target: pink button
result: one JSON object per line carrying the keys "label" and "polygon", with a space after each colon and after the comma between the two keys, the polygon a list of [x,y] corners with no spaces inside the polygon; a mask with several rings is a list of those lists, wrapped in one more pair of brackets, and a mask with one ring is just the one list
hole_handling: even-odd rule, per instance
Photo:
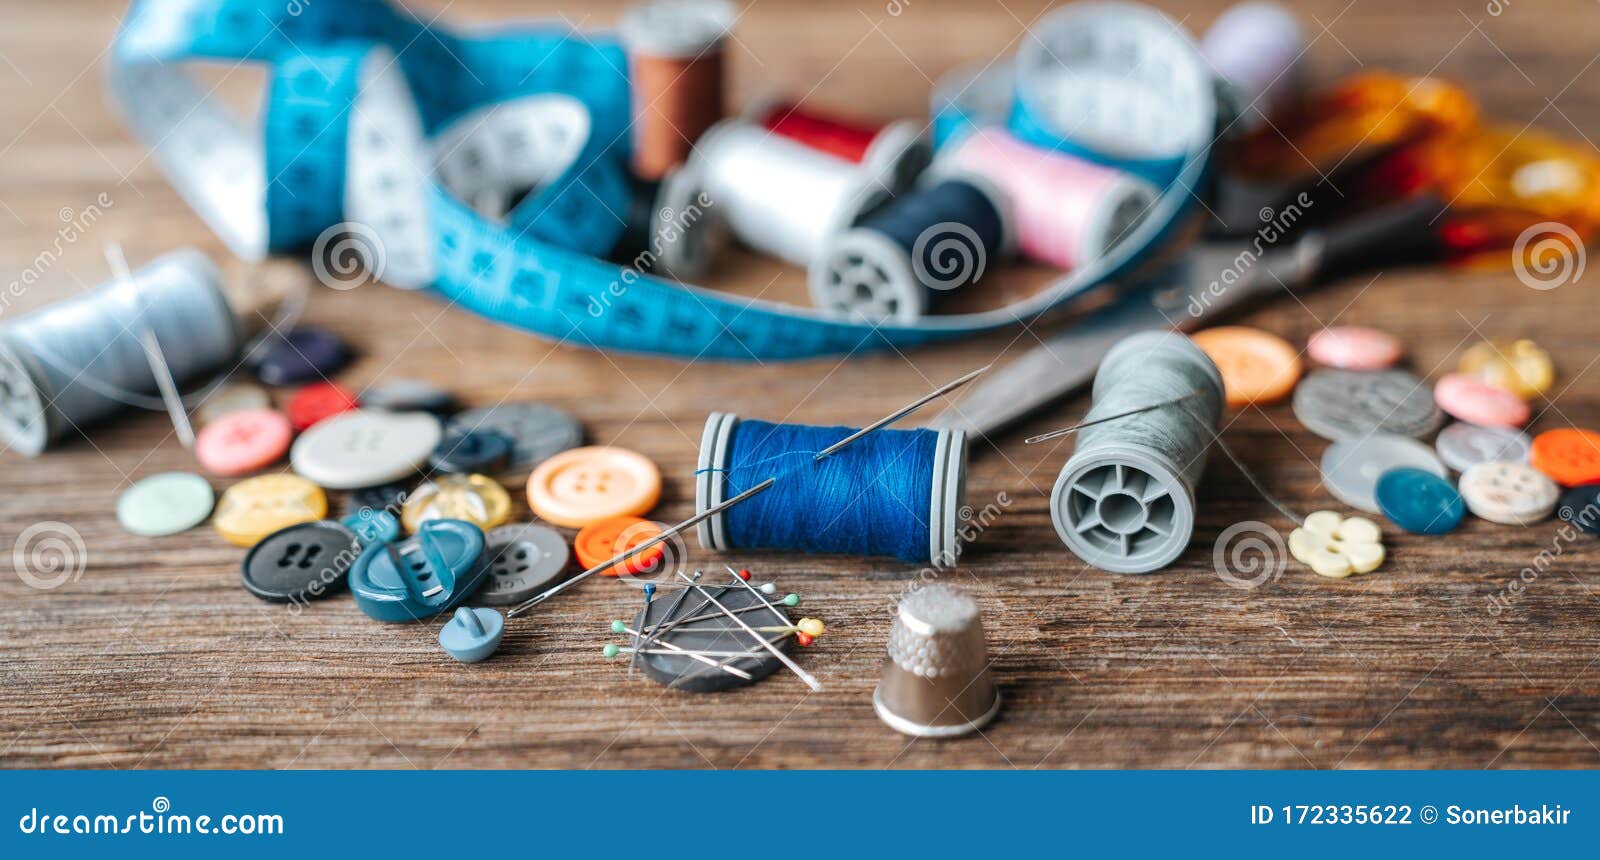
{"label": "pink button", "polygon": [[205,426],[196,437],[195,454],[201,465],[211,473],[221,476],[241,475],[261,469],[281,459],[289,448],[292,432],[288,418],[271,409],[251,409],[230,413]]}
{"label": "pink button", "polygon": [[1443,411],[1462,421],[1483,426],[1514,428],[1527,424],[1532,414],[1529,405],[1513,394],[1469,375],[1454,373],[1443,376],[1437,383],[1434,392],[1436,402]]}
{"label": "pink button", "polygon": [[1307,351],[1312,360],[1325,366],[1351,370],[1372,371],[1388,368],[1400,360],[1403,350],[1400,342],[1392,336],[1376,329],[1358,326],[1338,326],[1323,329],[1312,335],[1307,343]]}

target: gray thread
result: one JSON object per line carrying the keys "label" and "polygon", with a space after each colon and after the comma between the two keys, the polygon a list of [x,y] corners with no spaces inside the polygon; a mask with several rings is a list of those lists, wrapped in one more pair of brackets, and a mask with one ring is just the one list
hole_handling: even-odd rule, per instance
{"label": "gray thread", "polygon": [[[33,384],[43,408],[44,415],[12,415],[0,425],[9,435],[25,436],[34,421],[44,421],[46,444],[72,427],[83,427],[103,420],[129,406],[160,411],[165,409],[139,336],[146,326],[153,333],[176,381],[189,384],[228,366],[241,352],[239,328],[213,270],[198,253],[167,256],[137,271],[128,282],[114,281],[81,295],[48,306],[0,329],[0,339],[23,363],[28,382],[13,378],[12,384]],[[183,398],[186,409],[210,392],[210,388]]]}
{"label": "gray thread", "polygon": [[[1147,572],[1168,564],[1188,544],[1194,525],[1193,499],[1206,463],[1207,448],[1214,441],[1260,496],[1291,521],[1300,524],[1304,520],[1269,490],[1222,437],[1219,430],[1225,394],[1214,366],[1187,338],[1171,332],[1154,332],[1125,339],[1106,357],[1093,383],[1093,403],[1078,432],[1076,450],[1063,468],[1052,498],[1052,517],[1067,546],[1091,564],[1119,572]],[[1129,489],[1144,507],[1140,513],[1129,502],[1121,505],[1122,522],[1098,527],[1096,521],[1106,521],[1106,506],[1098,498]],[[1154,527],[1151,532],[1136,528],[1142,517]]]}
{"label": "gray thread", "polygon": [[1093,385],[1093,402],[1084,423],[1135,410],[1148,404],[1182,401],[1080,429],[1074,454],[1063,467],[1052,497],[1052,514],[1058,533],[1070,549],[1091,564],[1118,572],[1149,572],[1170,563],[1187,545],[1194,526],[1194,492],[1206,464],[1206,450],[1220,423],[1224,401],[1220,377],[1207,357],[1185,337],[1169,332],[1152,332],[1125,339],[1104,359]]}

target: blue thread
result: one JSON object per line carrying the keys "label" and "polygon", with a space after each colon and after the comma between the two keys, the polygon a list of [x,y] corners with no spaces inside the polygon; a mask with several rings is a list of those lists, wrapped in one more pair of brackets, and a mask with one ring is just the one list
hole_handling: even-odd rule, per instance
{"label": "blue thread", "polygon": [[929,522],[937,431],[878,429],[821,461],[813,461],[815,453],[857,431],[851,428],[786,425],[743,419],[732,429],[727,458],[725,497],[731,497],[777,474],[776,486],[726,511],[724,520],[732,546],[871,556],[892,556],[914,564],[930,562]]}

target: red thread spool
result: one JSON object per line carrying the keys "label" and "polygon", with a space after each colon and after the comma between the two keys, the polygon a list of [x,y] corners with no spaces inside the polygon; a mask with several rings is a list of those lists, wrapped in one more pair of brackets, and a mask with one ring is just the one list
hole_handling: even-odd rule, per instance
{"label": "red thread spool", "polygon": [[858,163],[865,161],[869,149],[883,128],[867,126],[804,110],[797,105],[778,103],[768,107],[759,122],[767,129],[841,158]]}
{"label": "red thread spool", "polygon": [[777,101],[760,105],[753,111],[754,123],[772,132],[846,161],[863,165],[879,173],[887,187],[906,187],[931,162],[932,152],[930,141],[910,121],[899,121],[880,126],[872,126],[809,110],[792,103]]}

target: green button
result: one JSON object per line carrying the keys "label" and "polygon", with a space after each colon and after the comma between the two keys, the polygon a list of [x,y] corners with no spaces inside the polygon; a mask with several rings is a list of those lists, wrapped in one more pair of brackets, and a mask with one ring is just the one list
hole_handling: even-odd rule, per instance
{"label": "green button", "polygon": [[118,520],[127,531],[140,536],[161,536],[179,533],[202,523],[212,511],[215,499],[214,491],[206,479],[199,475],[181,472],[171,472],[155,475],[137,482],[122,494],[117,505]]}

